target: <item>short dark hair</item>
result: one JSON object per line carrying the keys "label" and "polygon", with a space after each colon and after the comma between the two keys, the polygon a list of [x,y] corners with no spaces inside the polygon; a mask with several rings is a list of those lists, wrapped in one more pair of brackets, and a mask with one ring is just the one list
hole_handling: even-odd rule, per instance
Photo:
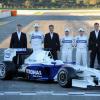
{"label": "short dark hair", "polygon": [[99,23],[94,23],[94,25],[99,25]]}
{"label": "short dark hair", "polygon": [[54,27],[54,25],[49,25],[49,29],[51,27]]}
{"label": "short dark hair", "polygon": [[16,25],[22,27],[22,25],[20,24],[18,24]]}

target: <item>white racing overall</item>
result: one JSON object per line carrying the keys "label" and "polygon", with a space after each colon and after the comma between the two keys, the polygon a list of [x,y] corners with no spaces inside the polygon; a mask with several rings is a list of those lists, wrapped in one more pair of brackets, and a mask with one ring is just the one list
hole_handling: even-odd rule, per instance
{"label": "white racing overall", "polygon": [[69,35],[68,36],[64,36],[61,41],[61,60],[64,62],[71,63],[72,62],[72,58],[73,44],[73,37]]}
{"label": "white racing overall", "polygon": [[34,50],[39,50],[43,48],[42,44],[44,39],[44,36],[42,32],[41,31],[37,31],[37,32],[34,31],[30,33],[30,38],[31,46],[33,49]]}
{"label": "white racing overall", "polygon": [[87,68],[87,50],[88,40],[87,36],[83,35],[83,36],[78,35],[80,36],[76,36],[75,40],[76,44],[76,64],[79,65],[80,65],[82,59],[83,66],[86,66]]}

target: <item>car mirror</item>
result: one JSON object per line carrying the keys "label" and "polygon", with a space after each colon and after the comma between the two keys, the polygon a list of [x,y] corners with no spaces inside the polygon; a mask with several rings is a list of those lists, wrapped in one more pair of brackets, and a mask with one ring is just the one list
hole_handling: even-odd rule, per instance
{"label": "car mirror", "polygon": [[50,63],[56,65],[56,62],[52,62]]}

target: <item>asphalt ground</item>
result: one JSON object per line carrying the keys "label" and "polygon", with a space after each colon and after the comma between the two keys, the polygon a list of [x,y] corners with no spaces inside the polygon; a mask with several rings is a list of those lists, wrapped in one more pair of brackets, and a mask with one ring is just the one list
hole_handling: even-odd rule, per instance
{"label": "asphalt ground", "polygon": [[[7,100],[8,98],[16,100],[25,100],[29,99],[36,100],[42,99],[47,100],[55,98],[59,100],[63,100],[67,99],[74,100],[88,100],[98,100],[100,95],[100,88],[95,88],[83,89],[72,87],[74,88],[63,88],[61,87],[56,83],[38,82],[28,81],[18,78],[16,80],[16,78],[12,80],[5,80],[7,81],[1,80],[0,81],[0,100]],[[44,34],[48,32],[48,25],[51,24],[55,25],[55,32],[57,32],[61,38],[64,32],[64,28],[67,27],[71,30],[71,34],[75,35],[74,36],[78,34],[78,28],[82,27],[86,30],[86,34],[89,35],[90,32],[93,28],[93,23],[96,22],[100,22],[99,17],[100,16],[78,16],[65,14],[61,13],[62,14],[46,13],[42,14],[44,15],[40,15],[22,16],[10,17],[8,18],[0,19],[0,48],[8,48],[9,46],[10,37],[13,31],[14,32],[16,29],[16,24],[21,23],[23,26],[23,31],[27,34],[28,38],[28,42],[29,41],[29,34],[33,29],[33,24],[36,22],[40,23],[41,27],[41,29],[44,33]],[[0,60],[3,60],[3,50],[5,49],[0,49]],[[73,56],[74,54],[73,60],[75,60],[75,51],[74,49]],[[28,47],[30,47],[29,43],[28,43]],[[23,96],[27,95],[27,97],[25,97]]]}

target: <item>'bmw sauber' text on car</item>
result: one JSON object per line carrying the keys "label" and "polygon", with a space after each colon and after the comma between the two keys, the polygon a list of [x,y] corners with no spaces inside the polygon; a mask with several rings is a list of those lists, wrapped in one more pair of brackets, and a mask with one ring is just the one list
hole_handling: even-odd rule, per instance
{"label": "'bmw sauber' text on car", "polygon": [[60,86],[65,87],[71,87],[71,86],[83,88],[87,88],[89,86],[100,86],[100,71],[95,69],[77,65],[73,62],[68,63],[64,63],[60,60],[53,60],[52,56],[50,52],[51,51],[45,50],[38,50],[33,52],[31,49],[24,49],[26,48],[18,49],[13,49],[9,48],[4,51],[4,61],[0,62],[0,79],[12,79],[14,77],[22,76],[20,77],[30,80],[47,81],[54,81],[58,82]]}

